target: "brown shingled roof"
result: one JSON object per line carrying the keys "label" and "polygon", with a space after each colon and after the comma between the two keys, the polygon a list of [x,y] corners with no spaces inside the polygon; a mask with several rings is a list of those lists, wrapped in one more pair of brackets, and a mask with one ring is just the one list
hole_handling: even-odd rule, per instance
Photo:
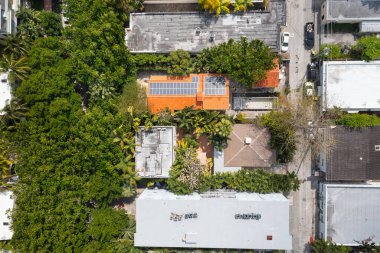
{"label": "brown shingled roof", "polygon": [[326,164],[326,179],[333,181],[355,181],[380,180],[380,151],[375,151],[375,145],[380,145],[380,127],[365,128],[358,130],[352,130],[342,127],[338,127],[329,130],[329,134],[333,139],[334,145],[328,153]]}
{"label": "brown shingled roof", "polygon": [[[261,167],[269,167],[276,162],[276,158],[275,151],[269,147],[269,144],[268,144],[270,136],[267,129],[261,129],[250,124],[237,124],[233,126],[233,130],[229,137],[228,146],[224,151],[224,167],[244,167],[248,168]],[[244,141],[247,136],[252,140],[251,144],[245,144]]]}

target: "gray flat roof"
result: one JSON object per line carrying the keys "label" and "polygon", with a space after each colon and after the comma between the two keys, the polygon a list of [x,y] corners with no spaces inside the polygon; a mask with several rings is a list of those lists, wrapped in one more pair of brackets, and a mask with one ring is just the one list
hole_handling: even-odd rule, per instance
{"label": "gray flat roof", "polygon": [[[285,1],[278,0],[271,2],[270,12],[263,12],[247,13],[243,15],[228,14],[217,17],[206,13],[193,12],[179,13],[132,13],[130,16],[130,26],[131,30],[126,32],[126,43],[130,51],[135,52],[151,52],[164,53],[180,49],[195,53],[199,52],[203,49],[209,47],[225,42],[231,39],[237,40],[241,37],[246,37],[250,40],[259,39],[263,41],[274,50],[278,51],[279,47],[280,33],[280,25],[285,23]],[[209,41],[212,35],[214,36],[214,41]]]}
{"label": "gray flat roof", "polygon": [[380,0],[327,0],[326,2],[328,15],[327,20],[346,21],[351,21],[372,20],[380,20]]}
{"label": "gray flat roof", "polygon": [[135,149],[135,166],[136,170],[141,177],[169,177],[169,172],[174,161],[174,148],[176,141],[176,132],[174,126],[155,126],[148,130],[144,129],[144,127],[140,127],[135,137],[136,146]]}
{"label": "gray flat roof", "polygon": [[324,217],[325,221],[327,224],[327,238],[338,244],[349,245],[354,246],[359,245],[361,241],[366,240],[370,242],[374,242],[380,245],[380,185],[333,185],[327,184],[324,185],[326,193],[324,201],[327,208],[327,213]]}
{"label": "gray flat roof", "polygon": [[335,107],[338,107],[346,111],[366,111],[371,110],[376,111],[380,111],[380,101],[379,97],[380,91],[380,87],[379,83],[380,77],[380,61],[364,62],[366,61],[324,61],[321,76],[323,94],[322,95],[322,101],[323,109],[331,109]]}

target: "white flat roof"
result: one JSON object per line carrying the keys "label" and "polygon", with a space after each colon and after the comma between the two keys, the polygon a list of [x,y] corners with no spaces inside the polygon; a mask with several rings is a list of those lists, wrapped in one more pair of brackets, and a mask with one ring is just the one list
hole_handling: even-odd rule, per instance
{"label": "white flat roof", "polygon": [[380,110],[380,87],[379,83],[380,77],[380,61],[365,62],[363,61],[324,61],[321,75],[322,87],[322,97],[323,109],[330,109],[337,107],[347,111],[365,111],[369,110],[378,111]]}
{"label": "white flat roof", "polygon": [[11,98],[11,88],[8,81],[8,74],[6,73],[0,73],[0,114],[1,116],[3,113],[1,111],[6,105],[6,104],[10,102]]}
{"label": "white flat roof", "polygon": [[325,184],[325,199],[323,200],[325,204],[327,213],[324,216],[324,221],[326,224],[326,230],[325,239],[329,239],[338,244],[353,246],[357,246],[364,240],[370,240],[380,245],[380,185],[355,185]]}
{"label": "white flat roof", "polygon": [[0,241],[5,240],[9,240],[13,237],[13,232],[10,227],[11,220],[8,217],[7,211],[13,208],[14,202],[13,196],[11,191],[0,191]]}
{"label": "white flat roof", "polygon": [[238,193],[231,191],[213,191],[200,194],[194,193],[190,195],[178,196],[165,190],[145,190],[136,202],[136,231],[134,241],[136,247],[192,248],[253,249],[279,249],[290,250],[292,246],[292,238],[289,232],[289,201],[281,194]]}

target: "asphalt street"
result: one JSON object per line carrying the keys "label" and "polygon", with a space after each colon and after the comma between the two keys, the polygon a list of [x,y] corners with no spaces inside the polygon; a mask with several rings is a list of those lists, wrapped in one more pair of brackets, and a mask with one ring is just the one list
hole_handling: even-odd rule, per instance
{"label": "asphalt street", "polygon": [[[309,247],[310,236],[314,235],[315,229],[315,190],[312,186],[316,184],[312,180],[312,176],[311,151],[308,142],[300,132],[300,136],[297,150],[294,161],[288,165],[288,170],[296,172],[302,183],[299,191],[290,194],[290,198],[292,199],[290,209],[291,213],[290,222],[290,230],[293,237],[293,252],[310,252],[310,245]],[[302,94],[302,86],[306,81],[307,66],[311,60],[311,50],[306,49],[304,45],[304,27],[307,22],[314,22],[315,26],[315,30],[318,31],[318,14],[321,0],[287,0],[287,26],[282,29],[290,33],[289,52],[289,73],[290,99],[296,101]],[[318,49],[319,45],[319,36],[316,31],[315,37],[315,48]]]}

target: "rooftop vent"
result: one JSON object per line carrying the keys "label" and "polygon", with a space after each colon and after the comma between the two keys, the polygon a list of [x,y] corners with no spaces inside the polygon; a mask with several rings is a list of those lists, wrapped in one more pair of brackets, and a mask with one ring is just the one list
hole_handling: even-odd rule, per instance
{"label": "rooftop vent", "polygon": [[375,145],[375,151],[380,151],[380,145]]}
{"label": "rooftop vent", "polygon": [[248,145],[251,144],[252,140],[250,137],[245,137],[244,142],[244,143]]}

